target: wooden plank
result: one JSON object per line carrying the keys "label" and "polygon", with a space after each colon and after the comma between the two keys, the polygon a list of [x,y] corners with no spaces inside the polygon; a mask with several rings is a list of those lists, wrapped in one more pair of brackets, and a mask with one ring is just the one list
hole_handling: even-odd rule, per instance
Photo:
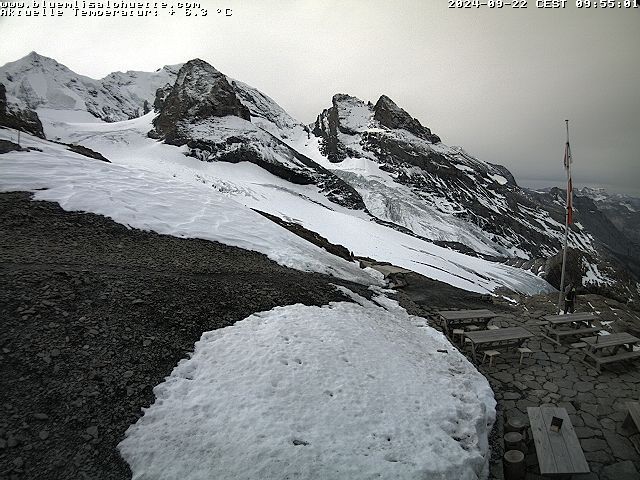
{"label": "wooden plank", "polygon": [[[565,444],[567,445],[571,455],[571,462],[575,473],[590,473],[590,468],[586,459],[579,440],[567,412],[565,408],[557,408],[558,412],[564,417],[563,422],[562,432],[565,440]],[[567,427],[565,430],[565,422]]]}
{"label": "wooden plank", "polygon": [[[566,426],[564,417],[559,413],[557,408],[541,408],[541,414],[543,418],[545,432],[549,440],[549,444],[554,456],[555,464],[555,471],[551,472],[543,472],[541,469],[541,474],[549,473],[558,474],[566,474],[575,473],[573,469],[571,452],[565,440],[564,433]],[[564,419],[560,432],[554,432],[550,430],[551,421],[554,416]]]}
{"label": "wooden plank", "polygon": [[561,315],[547,315],[542,318],[550,322],[567,322],[580,321],[593,320],[599,318],[598,316],[593,313],[589,312],[579,312],[577,313]]}
{"label": "wooden plank", "polygon": [[608,335],[582,338],[582,341],[588,344],[593,349],[607,348],[608,347],[621,345],[634,344],[640,342],[640,339],[626,332],[621,333],[615,333]]}
{"label": "wooden plank", "polygon": [[605,363],[609,363],[627,360],[635,358],[640,358],[640,351],[632,351],[630,352],[624,352],[619,354],[607,356],[595,357],[599,363],[603,364]]}
{"label": "wooden plank", "polygon": [[540,407],[528,407],[527,411],[534,440],[539,466],[541,473],[553,473],[557,472],[557,468],[554,453],[551,447],[549,439]]}
{"label": "wooden plank", "polygon": [[572,336],[597,332],[601,329],[598,327],[591,327],[589,328],[583,328],[563,330],[553,329],[548,329],[549,332],[560,337],[565,336]]}
{"label": "wooden plank", "polygon": [[590,471],[579,441],[566,411],[564,408],[542,408],[541,409],[545,421],[545,425],[550,426],[553,415],[564,420],[560,432],[552,432],[547,427],[551,445],[556,453],[556,459],[557,473],[561,474],[565,473],[570,474],[587,473]]}
{"label": "wooden plank", "polygon": [[[568,415],[564,408],[540,407],[529,407],[527,410],[535,443],[541,475],[589,473],[589,467]],[[564,420],[560,432],[553,432],[549,429],[553,415]]]}
{"label": "wooden plank", "polygon": [[495,330],[485,330],[465,333],[465,337],[470,339],[472,342],[477,344],[499,342],[513,340],[519,340],[528,338],[534,336],[531,332],[522,327],[511,327],[507,328],[503,328]]}
{"label": "wooden plank", "polygon": [[487,309],[482,309],[478,310],[463,310],[443,311],[439,311],[438,314],[444,319],[448,320],[469,319],[492,318],[498,316],[497,314]]}

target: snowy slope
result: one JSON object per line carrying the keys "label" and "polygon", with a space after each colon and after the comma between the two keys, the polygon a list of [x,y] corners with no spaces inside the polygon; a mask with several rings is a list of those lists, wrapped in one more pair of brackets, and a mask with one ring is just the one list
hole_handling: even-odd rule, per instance
{"label": "snowy slope", "polygon": [[[355,141],[364,134],[392,132],[384,123],[408,128],[392,129],[393,137],[421,143],[423,149],[433,149],[437,137],[412,118],[395,119],[399,109],[385,97],[382,119],[369,118],[365,131],[359,131],[373,108],[349,97],[355,106],[340,111],[339,117],[346,127],[342,140],[348,143],[344,135],[352,135],[353,150],[360,148],[357,159],[348,159],[339,164],[330,162],[323,156],[318,138],[305,126],[291,117],[269,97],[241,82],[226,77],[206,62],[196,59],[183,65],[174,83],[157,104],[160,112],[125,121],[106,123],[75,104],[48,102],[39,104],[37,111],[48,137],[81,144],[101,153],[117,164],[158,172],[190,185],[205,186],[245,205],[296,222],[359,255],[393,263],[468,290],[485,293],[504,287],[524,293],[536,293],[550,288],[544,281],[518,269],[475,258],[436,245],[419,237],[462,242],[481,253],[496,254],[500,250],[484,241],[483,230],[468,222],[453,219],[458,205],[440,200],[434,204],[429,196],[397,181],[395,176]],[[76,84],[91,80],[79,76],[72,82],[74,73],[52,60],[33,55],[2,68],[29,68],[29,77],[39,72],[55,84]],[[107,77],[112,85],[118,85],[124,96],[139,95],[138,80],[146,90],[145,75],[114,74]],[[374,216],[410,228],[418,237],[409,235],[375,222]],[[160,135],[171,134],[173,146],[158,142],[148,137],[151,130]],[[499,181],[501,169],[490,170]],[[362,210],[364,197],[369,211]],[[27,94],[22,100],[28,103],[31,97]],[[462,166],[464,153],[458,162]]]}
{"label": "snowy slope", "polygon": [[133,479],[237,479],[254,480],[284,478],[315,479],[427,478],[472,480],[486,477],[488,461],[488,433],[495,418],[495,400],[486,379],[434,329],[424,326],[387,298],[376,298],[386,309],[360,298],[360,304],[334,303],[324,307],[290,306],[254,314],[230,327],[203,334],[191,358],[181,361],[164,383],[155,388],[156,401],[129,430],[118,448],[133,470]]}
{"label": "snowy slope", "polygon": [[[58,202],[65,210],[86,211],[107,216],[120,223],[133,227],[181,237],[202,238],[261,252],[280,264],[301,270],[320,272],[364,284],[375,284],[381,282],[358,267],[307,242],[208,186],[198,182],[183,182],[166,174],[138,168],[132,165],[115,165],[87,158],[69,151],[64,147],[24,134],[22,146],[39,148],[43,151],[11,152],[0,156],[0,191],[35,191],[35,199]],[[0,139],[15,138],[15,132],[0,129]]]}
{"label": "snowy slope", "polygon": [[397,231],[375,222],[364,212],[346,208],[331,202],[316,185],[296,185],[271,174],[251,163],[204,162],[184,155],[186,148],[167,145],[148,138],[145,133],[151,128],[152,113],[138,119],[115,123],[57,123],[55,129],[48,123],[44,131],[62,137],[65,141],[79,143],[102,153],[114,163],[146,169],[151,172],[161,172],[184,183],[207,187],[213,192],[218,192],[246,206],[268,212],[290,221],[294,221],[322,235],[331,242],[343,245],[357,255],[366,256],[398,265],[470,291],[489,293],[499,286],[523,293],[537,293],[551,288],[545,281],[529,272],[463,254]]}
{"label": "snowy slope", "polygon": [[41,108],[87,112],[96,117],[106,121],[118,121],[136,117],[142,114],[145,100],[151,108],[154,101],[156,90],[168,83],[173,83],[181,65],[166,66],[154,72],[115,72],[100,80],[96,80],[77,74],[50,58],[32,52],[25,57],[0,67],[0,83],[4,84],[7,90],[7,101],[33,110]]}

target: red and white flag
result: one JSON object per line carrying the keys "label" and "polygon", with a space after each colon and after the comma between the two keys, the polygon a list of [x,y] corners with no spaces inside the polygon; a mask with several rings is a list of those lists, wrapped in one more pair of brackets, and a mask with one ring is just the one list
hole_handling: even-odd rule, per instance
{"label": "red and white flag", "polygon": [[571,171],[570,166],[572,162],[571,152],[569,142],[567,141],[565,146],[564,161],[564,165],[567,172],[568,181],[567,188],[567,218],[568,224],[572,224],[572,215],[573,211],[572,198],[572,184]]}

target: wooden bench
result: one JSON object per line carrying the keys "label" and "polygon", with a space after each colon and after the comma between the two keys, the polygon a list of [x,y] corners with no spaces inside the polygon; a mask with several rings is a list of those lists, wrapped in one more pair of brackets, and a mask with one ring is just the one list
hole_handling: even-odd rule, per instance
{"label": "wooden bench", "polygon": [[547,326],[546,331],[550,335],[556,336],[556,340],[546,335],[545,336],[559,345],[561,345],[560,338],[562,337],[585,336],[599,331],[602,329],[599,327],[593,327],[572,329],[562,330],[558,330]]}
{"label": "wooden bench", "polygon": [[487,350],[482,353],[484,353],[482,362],[483,364],[487,356],[489,356],[489,366],[492,366],[493,364],[494,357],[498,356],[502,353],[496,350]]}
{"label": "wooden bench", "polygon": [[616,362],[638,358],[640,358],[640,350],[636,351],[626,351],[619,354],[602,357],[590,356],[591,359],[594,360],[597,370],[600,371],[602,364],[606,364]]}
{"label": "wooden bench", "polygon": [[[527,409],[541,474],[546,475],[569,475],[585,473],[589,473],[589,467],[576,434],[566,410],[558,407],[528,407]],[[562,425],[560,431],[556,432],[550,429],[552,419],[554,416],[562,419]]]}
{"label": "wooden bench", "polygon": [[526,347],[519,347],[517,349],[520,354],[520,358],[519,363],[521,366],[525,354],[531,354],[532,352],[532,350]]}
{"label": "wooden bench", "polygon": [[626,418],[623,424],[624,427],[631,430],[635,426],[636,431],[640,431],[640,403],[636,402],[629,402],[627,405],[628,413]]}

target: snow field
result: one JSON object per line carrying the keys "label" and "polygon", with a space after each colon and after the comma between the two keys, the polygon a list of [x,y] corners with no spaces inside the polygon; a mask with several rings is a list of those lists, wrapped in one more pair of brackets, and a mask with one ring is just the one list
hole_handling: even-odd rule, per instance
{"label": "snow field", "polygon": [[[152,113],[134,120],[115,123],[79,123],[51,122],[51,112],[42,112],[47,120],[46,134],[55,133],[68,141],[77,142],[99,151],[111,160],[128,168],[133,166],[148,170],[153,176],[160,172],[187,184],[196,184],[200,187],[208,186],[212,192],[219,192],[245,206],[261,210],[300,224],[322,235],[334,243],[344,245],[356,254],[386,261],[469,291],[488,293],[501,286],[527,295],[552,290],[546,281],[529,272],[462,254],[413,237],[376,223],[362,211],[353,211],[332,203],[314,186],[295,185],[271,174],[251,163],[204,162],[184,155],[183,149],[154,141],[146,137],[146,132],[151,129]],[[373,161],[362,159],[342,162],[353,171],[365,170],[383,183],[391,182]],[[452,226],[443,221],[430,225],[431,232],[450,230]],[[470,234],[465,241],[479,249],[479,243]]]}
{"label": "snow field", "polygon": [[[129,166],[111,164],[88,158],[69,151],[63,147],[23,133],[23,145],[41,148],[42,152],[10,152],[0,157],[0,191],[33,191],[35,200],[57,201],[65,210],[90,212],[106,216],[119,223],[137,228],[180,237],[201,238],[260,252],[282,265],[300,270],[324,273],[366,285],[384,283],[358,267],[304,240],[233,200],[200,183],[184,183],[169,175]],[[0,130],[0,138],[16,137],[10,130]]]}
{"label": "snow field", "polygon": [[190,358],[182,360],[167,379],[153,390],[157,399],[136,424],[130,427],[118,448],[131,467],[136,480],[184,479],[188,480],[289,478],[312,479],[428,478],[433,479],[474,479],[487,477],[488,433],[495,419],[495,400],[486,379],[438,332],[415,321],[393,301],[383,297],[374,297],[384,308],[358,297],[358,303],[335,303],[322,307],[295,305],[254,314],[231,327],[204,333]]}

